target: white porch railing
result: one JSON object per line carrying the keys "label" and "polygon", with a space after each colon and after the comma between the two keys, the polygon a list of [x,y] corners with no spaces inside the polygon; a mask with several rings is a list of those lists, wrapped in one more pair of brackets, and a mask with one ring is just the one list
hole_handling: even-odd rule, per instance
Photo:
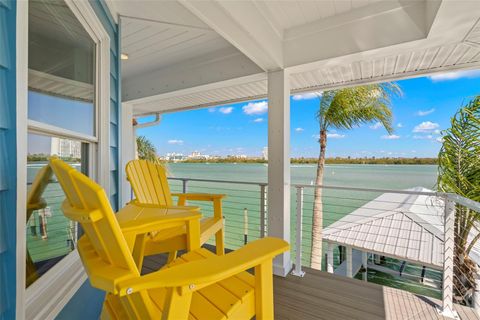
{"label": "white porch railing", "polygon": [[[296,263],[292,274],[303,277],[305,271],[302,266],[310,266],[312,258],[318,250],[318,245],[311,243],[312,233],[313,190],[317,187],[323,189],[323,232],[329,236],[323,239],[324,270],[347,276],[367,279],[374,282],[436,297],[442,300],[441,313],[446,316],[455,317],[453,302],[472,303],[476,283],[471,283],[468,275],[462,274],[462,270],[455,270],[454,261],[457,252],[455,238],[460,236],[454,228],[456,208],[460,205],[480,213],[480,204],[456,195],[420,190],[395,190],[332,186],[317,186],[293,183],[291,195],[293,199],[291,211],[296,217],[292,221],[292,254]],[[169,178],[174,192],[206,192],[227,194],[224,204],[224,213],[226,217],[226,246],[232,249],[239,248],[244,242],[265,236],[267,232],[266,183],[185,178]],[[366,239],[373,247],[366,249],[360,243],[349,245],[347,240],[352,237],[356,240]],[[380,247],[397,246],[397,252],[383,252]],[[201,205],[203,214],[211,214],[211,210],[203,204],[194,202],[190,204]],[[370,220],[378,219],[380,226],[372,222],[362,229],[360,224]],[[347,216],[351,219],[347,222],[348,230],[340,230],[346,226],[338,223]],[[335,240],[334,234],[344,234],[342,242],[340,236]],[[397,236],[391,238],[386,230]],[[470,271],[476,275],[476,266]],[[387,279],[386,273],[395,278]],[[388,198],[378,198],[385,194]],[[397,243],[389,243],[395,238]]]}

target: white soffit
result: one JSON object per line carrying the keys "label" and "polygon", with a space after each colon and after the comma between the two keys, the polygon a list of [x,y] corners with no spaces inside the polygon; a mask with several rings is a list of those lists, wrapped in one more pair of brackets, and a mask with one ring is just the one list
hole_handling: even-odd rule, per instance
{"label": "white soffit", "polygon": [[[402,24],[413,31],[411,40],[400,37],[388,45],[376,44],[371,48],[362,42],[376,37],[370,33],[354,39],[340,37],[334,41],[321,44],[326,47],[347,41],[356,43],[357,52],[343,54],[341,49],[338,56],[323,58],[319,54],[314,62],[309,57],[302,63],[287,68],[291,75],[291,89],[293,93],[322,90],[373,82],[390,81],[441,72],[480,67],[480,43],[479,2],[465,1],[364,1],[355,5],[349,1],[350,5],[310,23],[311,18],[300,11],[291,10],[292,16],[303,14],[305,19],[300,19],[301,25],[292,21],[274,22],[288,9],[272,9],[273,3],[259,1],[199,2],[180,0],[183,5],[255,62],[270,59],[267,65],[274,66],[282,56],[275,53],[276,41],[287,42],[291,39],[303,39],[300,30],[307,31],[316,26],[325,26],[325,22],[332,21],[332,28],[342,28],[354,21],[363,23],[362,14],[368,14],[363,19],[380,18],[383,23],[378,27],[392,28],[402,22],[387,23],[385,14],[395,12],[410,24]],[[222,70],[214,70],[208,67],[193,74],[203,81],[193,81],[176,90],[166,88],[149,97],[141,90],[147,90],[147,86],[134,86],[126,82],[131,95],[128,102],[132,104],[137,115],[155,112],[164,112],[217,105],[262,98],[267,96],[266,73],[252,68],[237,77],[237,81],[223,81],[222,77],[211,78],[211,74]],[[175,77],[177,69],[171,67],[164,80],[159,73],[142,84],[157,82],[167,87],[166,78],[178,81],[185,75]],[[257,34],[252,34],[248,29],[259,14],[267,24]],[[246,15],[251,17],[242,24],[227,25],[230,21]],[[298,48],[307,52],[319,43],[305,44]],[[321,1],[326,8],[330,2],[339,7],[342,0]],[[272,41],[262,43],[257,40],[270,36]],[[239,13],[236,17],[222,20],[225,15]],[[288,1],[289,6],[303,6],[294,1]],[[249,9],[246,14],[242,9],[245,2]],[[225,79],[234,79],[236,70]],[[245,50],[244,45],[253,44]],[[313,34],[305,32],[307,38]],[[156,91],[152,86],[148,92]],[[263,50],[265,54],[255,55]],[[265,70],[265,65],[259,64]]]}
{"label": "white soffit", "polygon": [[122,75],[124,79],[136,76],[149,71],[164,68],[203,55],[212,54],[216,51],[234,47],[221,37],[215,32],[207,27],[188,26],[150,20],[143,20],[127,17],[122,17],[122,53],[128,54],[128,60],[122,61]]}
{"label": "white soffit", "polygon": [[267,82],[264,74],[256,74],[235,79],[177,91],[160,95],[155,97],[151,97],[129,102],[133,105],[134,115],[143,115],[161,112],[173,112],[197,108],[202,108],[230,104],[238,102],[260,99],[266,97],[267,87]]}

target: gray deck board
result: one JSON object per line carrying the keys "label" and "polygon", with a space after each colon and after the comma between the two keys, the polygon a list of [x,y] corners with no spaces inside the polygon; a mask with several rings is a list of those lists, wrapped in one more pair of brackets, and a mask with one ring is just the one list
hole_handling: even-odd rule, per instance
{"label": "gray deck board", "polygon": [[[289,275],[285,278],[274,276],[275,320],[282,320],[334,320],[378,320],[382,319],[395,320],[438,320],[447,319],[438,314],[436,308],[442,302],[434,299],[413,294],[405,291],[365,282],[307,268],[303,268],[307,274],[302,278]],[[144,264],[143,272],[147,273],[159,269],[165,262],[167,257],[160,255],[146,258]],[[462,320],[480,320],[480,318],[472,309],[458,305],[454,305]]]}

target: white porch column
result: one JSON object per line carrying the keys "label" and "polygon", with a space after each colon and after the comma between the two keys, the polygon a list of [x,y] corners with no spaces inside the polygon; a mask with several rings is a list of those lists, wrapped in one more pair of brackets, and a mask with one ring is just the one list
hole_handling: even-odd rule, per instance
{"label": "white porch column", "polygon": [[334,247],[333,243],[329,242],[328,241],[327,258],[327,272],[333,274],[334,272],[334,260],[333,262],[334,257],[333,253],[334,249]]}
{"label": "white porch column", "polygon": [[125,168],[127,163],[131,160],[135,159],[135,131],[133,127],[133,107],[131,104],[123,103],[121,107],[122,107],[121,118],[121,137],[120,142],[121,146],[119,150],[121,151],[120,158],[120,169],[119,167],[120,175],[120,207],[124,206],[131,198],[131,188],[126,178]]}
{"label": "white porch column", "polygon": [[346,246],[346,276],[350,278],[354,277],[353,276],[352,267],[352,247],[348,246]]}
{"label": "white porch column", "polygon": [[368,263],[368,252],[362,251],[362,265],[365,270],[365,271],[363,275],[363,280],[367,281]]}
{"label": "white porch column", "polygon": [[[285,69],[268,73],[268,156],[268,235],[280,238],[290,242],[290,97],[289,76]],[[292,266],[290,252],[287,252],[282,255],[274,259],[273,266],[275,275],[287,276]]]}

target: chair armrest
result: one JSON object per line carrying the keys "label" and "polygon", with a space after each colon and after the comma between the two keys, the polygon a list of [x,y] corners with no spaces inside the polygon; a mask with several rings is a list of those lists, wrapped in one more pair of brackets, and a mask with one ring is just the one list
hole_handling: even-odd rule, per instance
{"label": "chair armrest", "polygon": [[218,194],[198,193],[173,193],[172,196],[175,196],[179,198],[179,203],[181,199],[187,200],[198,201],[213,201],[217,199],[221,199],[227,196],[224,194]]}
{"label": "chair armrest", "polygon": [[185,211],[187,212],[176,213],[165,215],[152,216],[130,221],[121,222],[120,227],[124,233],[131,233],[141,234],[150,232],[157,231],[174,227],[188,221],[196,219],[200,220],[202,214],[198,211]]}
{"label": "chair armrest", "polygon": [[250,243],[235,251],[222,256],[212,256],[205,259],[170,267],[138,278],[121,281],[117,284],[117,291],[122,296],[143,290],[164,287],[170,288],[175,287],[195,291],[204,287],[235,275],[241,272],[261,264],[266,261],[271,260],[277,255],[289,250],[289,245],[286,241],[276,238],[267,237]]}

